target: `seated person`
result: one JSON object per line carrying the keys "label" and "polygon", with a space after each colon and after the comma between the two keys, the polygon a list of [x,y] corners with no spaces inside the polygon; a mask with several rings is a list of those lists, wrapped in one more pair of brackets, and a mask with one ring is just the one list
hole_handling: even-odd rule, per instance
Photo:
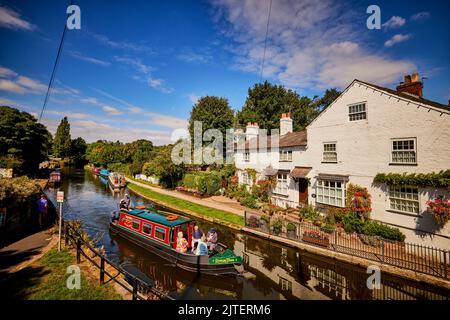
{"label": "seated person", "polygon": [[120,201],[120,209],[122,209],[129,210],[131,206],[131,200],[128,194],[125,194],[124,198]]}
{"label": "seated person", "polygon": [[192,245],[191,243],[192,248],[192,252],[195,252],[196,244],[201,238],[203,234],[203,232],[199,229],[198,225],[195,225],[194,228],[192,239]]}
{"label": "seated person", "polygon": [[215,248],[217,244],[218,240],[218,235],[216,231],[215,232],[215,228],[211,228],[209,232],[208,233],[206,238],[208,247],[210,251],[213,251]]}
{"label": "seated person", "polygon": [[183,237],[183,232],[179,230],[177,240],[176,251],[177,251],[181,253],[186,253],[188,248],[188,244],[187,240]]}
{"label": "seated person", "polygon": [[206,238],[205,235],[202,235],[200,239],[196,242],[197,246],[195,253],[197,255],[208,255],[208,247],[206,243],[205,242]]}

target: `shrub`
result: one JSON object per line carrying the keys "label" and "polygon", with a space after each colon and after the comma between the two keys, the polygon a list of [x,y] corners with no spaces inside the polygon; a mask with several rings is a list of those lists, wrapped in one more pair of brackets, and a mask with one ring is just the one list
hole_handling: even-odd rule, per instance
{"label": "shrub", "polygon": [[213,195],[217,193],[221,187],[222,181],[219,175],[215,174],[216,173],[212,173],[207,176],[205,176],[205,180],[206,188],[208,194]]}
{"label": "shrub", "polygon": [[358,233],[362,233],[364,223],[357,214],[353,213],[349,213],[343,218],[344,230],[349,233],[353,233],[354,232]]}
{"label": "shrub", "polygon": [[388,226],[375,221],[366,221],[362,229],[362,233],[369,236],[379,236],[385,239],[397,241],[404,241],[405,239],[405,235],[397,228],[390,227]]}
{"label": "shrub", "polygon": [[194,179],[196,188],[199,192],[206,193],[207,191],[206,180],[204,175],[196,175]]}
{"label": "shrub", "polygon": [[247,196],[240,198],[240,203],[244,206],[248,207],[249,208],[254,208],[254,209],[258,208],[256,200],[256,198],[254,195],[248,194]]}
{"label": "shrub", "polygon": [[307,206],[301,209],[299,214],[302,218],[313,221],[317,219],[320,215],[320,212],[315,209],[314,206],[310,205],[307,205]]}
{"label": "shrub", "polygon": [[191,174],[185,174],[182,182],[183,186],[185,186],[187,188],[192,189],[196,188],[195,179],[195,175]]}
{"label": "shrub", "polygon": [[290,222],[289,222],[286,227],[287,231],[295,231],[296,229],[296,225]]}
{"label": "shrub", "polygon": [[281,232],[282,228],[283,225],[281,220],[277,219],[273,221],[272,226],[273,231],[278,234],[279,233]]}
{"label": "shrub", "polygon": [[270,217],[266,215],[262,215],[260,218],[260,220],[266,223],[269,223],[270,221]]}

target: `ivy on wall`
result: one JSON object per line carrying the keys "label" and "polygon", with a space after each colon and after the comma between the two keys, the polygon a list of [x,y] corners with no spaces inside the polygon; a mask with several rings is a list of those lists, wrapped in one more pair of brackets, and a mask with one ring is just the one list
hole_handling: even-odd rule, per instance
{"label": "ivy on wall", "polygon": [[397,173],[378,173],[375,177],[373,181],[375,184],[379,184],[396,185],[400,186],[404,185],[422,187],[450,188],[450,169],[436,173],[435,172],[429,173],[411,173],[409,174],[405,173],[401,174]]}

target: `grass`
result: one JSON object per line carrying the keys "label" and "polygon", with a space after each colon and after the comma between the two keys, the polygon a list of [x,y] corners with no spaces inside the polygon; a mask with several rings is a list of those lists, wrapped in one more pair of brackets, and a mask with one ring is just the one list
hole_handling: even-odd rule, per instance
{"label": "grass", "polygon": [[76,265],[75,259],[68,250],[64,249],[59,252],[54,248],[45,254],[39,262],[39,266],[41,277],[31,286],[27,288],[24,293],[24,298],[32,300],[116,300],[121,299],[121,296],[115,292],[114,288],[108,284],[101,286],[92,280],[88,280],[82,271],[80,275],[81,282],[80,289],[69,289],[66,283],[67,279],[74,273],[67,273],[67,267],[71,265]]}
{"label": "grass", "polygon": [[210,217],[229,223],[241,226],[244,226],[244,217],[228,212],[212,208],[174,197],[169,195],[165,195],[149,189],[137,185],[133,183],[129,183],[128,186],[129,190],[135,191],[151,199],[159,201],[176,207],[181,210],[189,210],[198,214],[205,216]]}

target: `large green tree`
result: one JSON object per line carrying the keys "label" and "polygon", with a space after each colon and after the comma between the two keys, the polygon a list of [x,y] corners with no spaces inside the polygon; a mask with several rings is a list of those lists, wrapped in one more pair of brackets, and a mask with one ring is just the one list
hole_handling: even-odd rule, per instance
{"label": "large green tree", "polygon": [[266,82],[256,84],[251,88],[249,88],[247,98],[242,109],[237,115],[237,120],[239,124],[244,126],[249,122],[257,122],[261,128],[267,129],[269,135],[271,129],[279,129],[280,117],[282,113],[291,112],[294,125],[294,131],[299,131],[304,129],[320,112],[329,103],[339,94],[335,89],[331,89],[327,90],[324,97],[311,99],[305,96],[300,96],[295,90],[287,89],[281,85],[276,85]]}
{"label": "large green tree", "polygon": [[37,122],[36,118],[26,112],[22,112],[14,108],[6,106],[0,106],[0,167],[14,168],[16,173],[22,173],[31,174],[36,172],[39,167],[39,163],[47,159],[49,149],[51,145],[51,135],[45,126]]}
{"label": "large green tree", "polygon": [[192,109],[189,121],[189,132],[192,138],[194,134],[194,121],[202,121],[202,136],[205,131],[209,129],[217,129],[221,131],[224,137],[227,129],[233,128],[234,117],[234,113],[229,104],[228,99],[214,96],[204,96],[199,99]]}
{"label": "large green tree", "polygon": [[83,138],[79,137],[77,138],[72,140],[71,143],[70,157],[73,162],[76,166],[81,166],[85,164],[86,158],[86,154],[87,146],[86,142]]}
{"label": "large green tree", "polygon": [[185,174],[186,169],[184,165],[176,165],[172,160],[171,156],[173,145],[167,145],[165,146],[158,147],[157,151],[152,159],[148,162],[144,164],[143,171],[146,175],[159,177],[161,185],[168,188],[172,188],[176,187],[178,182],[182,179],[184,172]]}
{"label": "large green tree", "polygon": [[70,132],[70,125],[66,116],[61,121],[58,127],[54,138],[53,147],[53,156],[60,157],[64,158],[70,156],[71,145],[72,143]]}

